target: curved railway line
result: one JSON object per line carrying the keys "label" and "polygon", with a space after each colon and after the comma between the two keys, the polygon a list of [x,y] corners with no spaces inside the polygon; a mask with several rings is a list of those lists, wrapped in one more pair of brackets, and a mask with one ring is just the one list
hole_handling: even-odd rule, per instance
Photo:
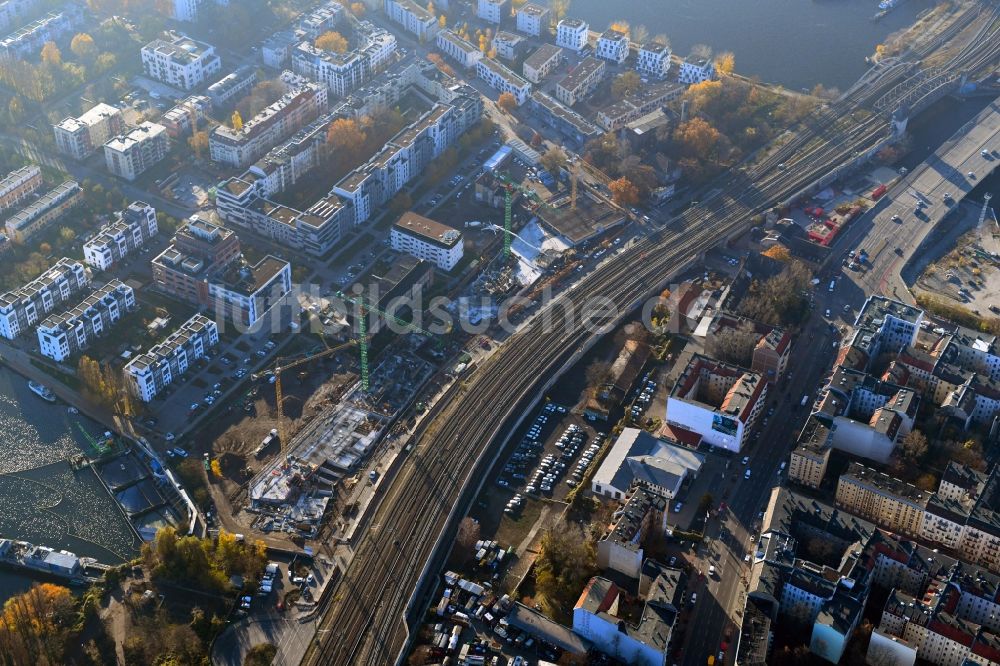
{"label": "curved railway line", "polygon": [[[451,509],[462,504],[469,486],[475,487],[493,461],[483,454],[494,442],[503,443],[502,433],[517,408],[595,334],[576,321],[567,323],[567,316],[577,317],[584,304],[597,297],[609,299],[621,313],[628,311],[657,289],[676,268],[742,230],[750,216],[804,188],[876,143],[886,133],[885,117],[875,113],[846,131],[823,137],[845,115],[907,87],[899,84],[922,77],[913,62],[896,61],[870,72],[839,99],[808,117],[797,134],[748,171],[728,175],[727,186],[664,228],[602,263],[548,308],[549,327],[543,328],[537,313],[513,335],[462,384],[441,400],[437,414],[424,420],[413,452],[387,491],[329,601],[315,641],[306,656],[305,663],[381,665],[395,663],[407,644],[406,609],[426,565],[438,566],[438,535],[451,533]],[[949,70],[971,71],[998,59],[1000,47],[995,10],[970,43],[952,58]],[[944,35],[944,42],[973,23],[979,12],[968,9]],[[914,53],[918,60],[932,51]]]}

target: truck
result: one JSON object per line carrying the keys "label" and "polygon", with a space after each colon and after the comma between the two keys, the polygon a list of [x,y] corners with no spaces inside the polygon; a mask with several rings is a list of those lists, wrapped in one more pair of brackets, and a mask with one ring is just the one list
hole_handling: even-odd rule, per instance
{"label": "truck", "polygon": [[268,448],[274,443],[278,441],[278,429],[272,429],[257,448],[254,453],[255,458],[261,458]]}
{"label": "truck", "polygon": [[804,408],[807,404],[809,399],[809,395],[803,395],[800,405]]}

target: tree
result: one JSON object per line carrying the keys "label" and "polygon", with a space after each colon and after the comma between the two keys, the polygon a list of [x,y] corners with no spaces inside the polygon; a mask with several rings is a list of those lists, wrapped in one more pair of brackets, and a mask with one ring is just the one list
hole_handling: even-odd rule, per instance
{"label": "tree", "polygon": [[438,23],[440,28],[442,29],[446,28],[447,22],[447,18],[445,14],[441,14],[438,18]]}
{"label": "tree", "polygon": [[735,55],[731,52],[722,52],[715,57],[714,64],[717,73],[725,75],[733,74],[735,63]]}
{"label": "tree", "polygon": [[25,593],[8,598],[4,603],[0,623],[0,652],[4,664],[34,664],[38,666],[50,666],[65,663],[64,652],[75,617],[75,601],[67,587],[45,583],[35,585]]}
{"label": "tree", "polygon": [[73,38],[70,45],[70,50],[80,59],[88,62],[94,58],[97,52],[97,48],[93,39],[88,33],[78,33]]}
{"label": "tree", "polygon": [[769,258],[786,263],[792,260],[791,253],[784,245],[776,244],[761,253],[763,255]]}
{"label": "tree", "polygon": [[621,206],[634,206],[639,200],[639,190],[634,184],[624,177],[611,181],[608,186],[612,194],[612,197],[615,203]]}
{"label": "tree", "polygon": [[565,165],[567,159],[565,154],[559,147],[553,146],[542,155],[540,162],[543,168],[554,175],[558,173],[559,169]]}
{"label": "tree", "polygon": [[706,346],[710,351],[711,356],[725,362],[745,367],[750,367],[754,350],[761,337],[756,331],[754,325],[749,321],[743,320],[735,326],[727,326],[714,333],[708,341]]}
{"label": "tree", "polygon": [[39,251],[43,254],[47,255],[51,254],[52,250],[52,245],[47,242],[42,242],[39,246]]}
{"label": "tree", "polygon": [[212,474],[217,478],[222,478],[223,475],[220,460],[217,458],[213,458],[211,461],[210,466]]}
{"label": "tree", "polygon": [[320,49],[337,53],[345,53],[348,49],[348,42],[341,34],[335,31],[328,31],[316,38],[314,45]]}
{"label": "tree", "polygon": [[675,133],[675,139],[679,144],[682,154],[692,157],[704,158],[713,156],[715,152],[720,139],[720,132],[705,120],[701,118],[694,118],[679,125]]}
{"label": "tree", "polygon": [[58,68],[62,63],[62,59],[61,52],[55,42],[47,41],[42,47],[40,55],[42,63],[54,68]]}
{"label": "tree", "polygon": [[350,4],[350,10],[353,15],[357,17],[360,17],[364,15],[366,11],[366,6],[361,2],[355,2]]}
{"label": "tree", "polygon": [[407,192],[401,190],[389,203],[389,210],[395,217],[411,209],[413,205],[413,201],[411,195]]}
{"label": "tree", "polygon": [[637,72],[629,70],[616,77],[612,83],[611,90],[613,96],[617,99],[621,99],[630,95],[639,90],[642,84],[641,78]]}
{"label": "tree", "polygon": [[513,94],[505,92],[498,97],[497,106],[502,110],[508,113],[512,112],[518,106],[517,101]]}
{"label": "tree", "polygon": [[478,521],[466,515],[460,523],[456,537],[456,545],[467,551],[471,551],[474,547],[475,543],[480,539],[480,525]]}
{"label": "tree", "polygon": [[931,473],[924,473],[918,477],[914,483],[915,486],[922,490],[929,492],[933,492],[937,487],[937,477]]}
{"label": "tree", "polygon": [[361,128],[357,120],[349,118],[338,118],[329,127],[326,139],[326,147],[335,155],[340,154],[338,158],[351,162],[357,161],[361,155],[367,139],[367,135]]}
{"label": "tree", "polygon": [[916,462],[922,459],[928,453],[928,439],[918,430],[915,429],[906,434],[900,442],[900,451],[903,457],[910,462]]}
{"label": "tree", "polygon": [[249,650],[243,662],[244,666],[269,666],[272,662],[277,652],[276,646],[269,643],[262,643],[254,646]]}
{"label": "tree", "polygon": [[201,159],[204,151],[209,147],[209,134],[205,131],[195,131],[188,140],[188,144],[194,152],[197,159]]}
{"label": "tree", "polygon": [[554,21],[557,22],[565,17],[571,4],[571,0],[551,0],[550,5],[551,10]]}
{"label": "tree", "polygon": [[72,229],[64,226],[59,228],[59,234],[60,240],[64,243],[71,243],[75,240],[76,236],[76,232]]}
{"label": "tree", "polygon": [[17,123],[24,117],[24,111],[23,104],[19,96],[16,95],[11,97],[8,107],[8,114],[12,123]]}
{"label": "tree", "polygon": [[584,584],[596,572],[596,553],[592,542],[580,531],[571,527],[563,529],[546,531],[539,542],[539,553],[535,563],[535,573],[536,589],[544,598],[543,604],[548,612],[553,614],[558,618],[566,613],[566,609],[571,608]]}

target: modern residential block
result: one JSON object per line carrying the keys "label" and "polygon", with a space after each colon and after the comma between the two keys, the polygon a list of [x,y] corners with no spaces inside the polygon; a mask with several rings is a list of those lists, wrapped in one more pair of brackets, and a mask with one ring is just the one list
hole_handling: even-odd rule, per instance
{"label": "modern residential block", "polygon": [[33,59],[37,57],[41,49],[47,41],[56,41],[67,35],[79,25],[82,19],[82,13],[80,7],[68,2],[61,10],[49,12],[31,23],[24,26],[0,40],[0,58],[15,59]]}
{"label": "modern residential block", "polygon": [[18,289],[0,295],[0,335],[8,339],[14,339],[36,324],[60,305],[82,290],[88,283],[86,272],[82,263],[62,257],[58,262],[35,279]]}
{"label": "modern residential block", "polygon": [[578,53],[588,44],[589,24],[581,20],[575,19],[562,19],[557,23],[556,41],[556,45]]}
{"label": "modern residential block", "polygon": [[156,211],[152,206],[140,201],[134,201],[124,210],[119,212],[116,220],[103,228],[92,238],[83,244],[85,262],[95,270],[105,271],[140,248],[158,232]]}
{"label": "modern residential block", "polygon": [[539,37],[544,32],[549,31],[550,15],[550,9],[530,2],[524,4],[517,10],[516,17],[516,30],[532,36]]}
{"label": "modern residential block", "polygon": [[544,44],[523,62],[522,70],[525,78],[529,81],[535,84],[540,84],[544,78],[559,66],[562,60],[562,48],[550,44]]}
{"label": "modern residential block", "polygon": [[163,39],[155,39],[140,50],[144,72],[149,76],[161,82],[184,91],[189,91],[202,85],[221,70],[221,61],[213,46],[190,38],[182,34],[168,31]]}
{"label": "modern residential block", "polygon": [[384,9],[387,16],[393,21],[399,24],[409,32],[415,35],[418,39],[425,40],[434,36],[439,30],[438,20],[424,7],[413,0],[384,0]]}
{"label": "modern residential block", "polygon": [[169,246],[151,261],[152,278],[157,288],[172,297],[199,305],[209,305],[211,301],[208,288],[209,277],[223,271],[240,257],[239,237],[233,231],[193,216],[176,233]]}
{"label": "modern residential block", "polygon": [[370,81],[376,74],[387,67],[396,48],[396,37],[388,32],[372,26],[359,37],[363,40],[360,47],[345,53],[336,53],[319,49],[309,42],[302,42],[292,52],[292,69],[295,73],[327,86],[332,94],[343,97]]}
{"label": "modern residential block", "polygon": [[603,78],[606,68],[606,63],[593,57],[587,56],[556,85],[556,97],[559,101],[567,106],[572,106],[594,92]]}
{"label": "modern residential block", "polygon": [[121,135],[116,136],[104,144],[105,159],[108,170],[113,174],[131,181],[165,158],[170,149],[169,136],[164,126],[146,121],[138,126]]}
{"label": "modern residential block", "polygon": [[57,150],[75,159],[82,160],[98,149],[112,137],[121,133],[124,128],[124,118],[120,109],[100,102],[78,118],[70,117],[53,126]]}
{"label": "modern residential block", "polygon": [[419,259],[434,263],[440,270],[451,271],[463,257],[463,241],[461,232],[453,228],[412,212],[407,212],[393,225],[390,235],[391,245],[394,250],[407,253]]}
{"label": "modern residential block", "polygon": [[196,314],[171,335],[148,351],[134,358],[123,369],[124,378],[129,389],[136,397],[144,402],[150,402],[167,386],[180,378],[192,364],[205,356],[207,351],[219,343],[218,327],[215,322],[201,314]]}
{"label": "modern residential block", "polygon": [[64,361],[68,358],[86,349],[94,340],[103,336],[127,313],[135,309],[136,303],[133,289],[116,279],[93,292],[73,308],[58,315],[50,315],[36,329],[41,354],[58,362]]}
{"label": "modern residential block", "polygon": [[509,93],[513,95],[518,105],[522,105],[528,98],[531,92],[531,84],[505,66],[493,59],[484,57],[476,63],[477,75],[485,81],[492,87],[503,93]]}
{"label": "modern residential block", "polygon": [[492,47],[497,57],[507,60],[514,60],[524,55],[529,46],[527,40],[522,36],[515,33],[504,31],[497,31],[492,40]]}
{"label": "modern residential block", "polygon": [[254,265],[235,263],[229,266],[225,271],[214,276],[209,280],[208,287],[209,295],[215,312],[228,320],[241,323],[245,326],[252,326],[274,306],[281,303],[284,297],[292,288],[291,264],[268,254]]}
{"label": "modern residential block", "polygon": [[212,109],[212,102],[207,96],[193,95],[182,100],[162,115],[159,122],[166,130],[168,135],[174,139],[192,134],[209,116]]}
{"label": "modern residential block", "polygon": [[599,37],[595,51],[595,56],[621,65],[627,59],[629,52],[629,40],[626,34],[610,27]]}
{"label": "modern residential block", "polygon": [[663,45],[653,42],[647,42],[640,47],[635,67],[640,74],[647,76],[659,78],[665,77],[669,73],[671,52],[669,48]]}
{"label": "modern residential block", "polygon": [[678,77],[679,83],[690,84],[699,83],[713,79],[715,75],[714,65],[710,60],[703,58],[689,57],[682,62],[680,68]]}
{"label": "modern residential block", "polygon": [[257,82],[257,71],[255,67],[248,65],[240,67],[209,86],[205,92],[215,108],[221,108],[248,94]]}
{"label": "modern residential block", "polygon": [[462,66],[466,68],[470,68],[476,65],[483,56],[482,52],[475,45],[459,36],[451,30],[442,30],[437,34],[436,43],[438,49],[451,58],[455,60]]}
{"label": "modern residential block", "polygon": [[477,16],[482,19],[490,23],[499,24],[502,20],[510,15],[510,0],[478,0],[477,7]]}

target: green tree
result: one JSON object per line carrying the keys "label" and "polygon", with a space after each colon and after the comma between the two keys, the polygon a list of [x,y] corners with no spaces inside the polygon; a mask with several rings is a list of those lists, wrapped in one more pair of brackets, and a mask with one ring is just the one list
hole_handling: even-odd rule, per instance
{"label": "green tree", "polygon": [[621,99],[630,95],[639,90],[642,84],[641,78],[637,72],[629,70],[623,73],[614,79],[611,89],[612,95],[617,99]]}

